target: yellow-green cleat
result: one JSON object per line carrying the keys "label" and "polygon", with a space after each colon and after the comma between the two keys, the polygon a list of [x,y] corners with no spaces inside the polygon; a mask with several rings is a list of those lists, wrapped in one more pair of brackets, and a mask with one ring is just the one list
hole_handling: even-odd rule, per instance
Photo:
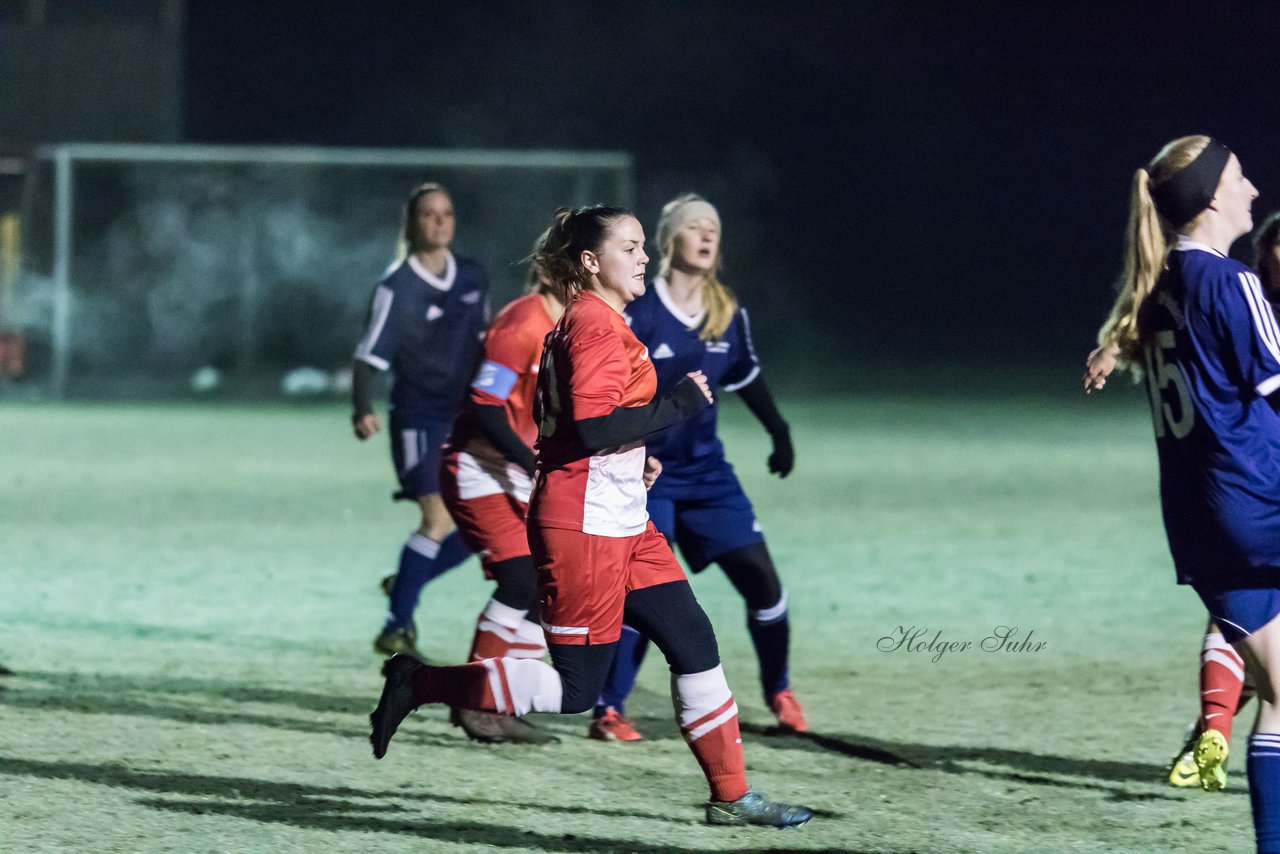
{"label": "yellow-green cleat", "polygon": [[1200,785],[1203,790],[1211,792],[1221,791],[1226,785],[1229,748],[1227,741],[1221,732],[1214,729],[1206,729],[1199,737],[1194,752]]}
{"label": "yellow-green cleat", "polygon": [[1179,750],[1170,761],[1168,768],[1168,781],[1170,785],[1181,788],[1198,787],[1200,782],[1199,770],[1195,758],[1195,749],[1199,739],[1199,734],[1194,725],[1188,730],[1188,734]]}

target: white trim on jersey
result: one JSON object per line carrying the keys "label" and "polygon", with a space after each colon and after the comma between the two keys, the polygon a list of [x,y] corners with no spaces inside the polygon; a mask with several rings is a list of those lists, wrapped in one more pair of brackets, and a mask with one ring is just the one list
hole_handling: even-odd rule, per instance
{"label": "white trim on jersey", "polygon": [[463,451],[457,455],[457,476],[459,497],[464,500],[504,493],[527,505],[532,487],[532,481],[528,474],[518,465],[509,461]]}
{"label": "white trim on jersey", "polygon": [[1274,392],[1280,389],[1280,374],[1277,374],[1260,383],[1256,387],[1256,392],[1262,397],[1266,397],[1270,395]]}
{"label": "white trim on jersey", "polygon": [[750,384],[760,372],[759,360],[754,347],[748,315],[745,308],[739,308],[739,314],[743,329],[743,334],[747,347],[748,352],[755,366],[748,376],[738,383],[722,386],[723,391],[735,392]]}
{"label": "white trim on jersey", "polygon": [[1227,257],[1223,253],[1205,244],[1189,239],[1183,235],[1179,235],[1174,250],[1177,251],[1184,251],[1197,250],[1207,252],[1223,258]]}
{"label": "white trim on jersey", "polygon": [[370,313],[370,323],[365,336],[357,346],[354,357],[384,371],[389,369],[390,365],[386,360],[373,354],[372,350],[381,335],[390,311],[394,295],[390,288],[380,285],[375,290]]}
{"label": "white trim on jersey", "polygon": [[414,255],[409,255],[407,260],[412,271],[428,284],[440,291],[447,291],[451,289],[456,278],[457,266],[454,256],[446,250],[446,267],[443,277],[437,276],[429,271],[418,261]]}
{"label": "white trim on jersey", "polygon": [[[1259,278],[1254,274],[1247,272],[1239,272],[1237,276],[1241,286],[1243,295],[1251,313],[1258,336],[1275,362],[1280,363],[1280,328],[1277,324],[1273,308],[1263,293]],[[1255,389],[1260,396],[1265,396],[1280,388],[1280,375],[1274,375],[1256,385]]]}
{"label": "white trim on jersey", "polygon": [[541,625],[544,632],[557,635],[568,636],[586,636],[589,632],[589,627],[566,627],[551,625],[544,622]]}
{"label": "white trim on jersey", "polygon": [[645,445],[642,440],[622,447],[611,453],[590,456],[587,479],[583,496],[583,533],[608,537],[631,537],[645,531],[649,518],[647,511],[647,492],[644,487],[642,477],[646,455]]}
{"label": "white trim on jersey", "polygon": [[690,329],[698,327],[703,321],[706,315],[705,308],[696,315],[690,315],[686,313],[676,304],[671,296],[668,284],[663,277],[656,277],[653,281],[654,289],[660,301],[674,317]]}

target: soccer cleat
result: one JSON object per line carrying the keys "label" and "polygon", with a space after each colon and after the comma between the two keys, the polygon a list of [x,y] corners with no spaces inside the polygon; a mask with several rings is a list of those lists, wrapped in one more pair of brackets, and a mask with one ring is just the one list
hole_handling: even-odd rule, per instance
{"label": "soccer cleat", "polygon": [[424,663],[428,663],[426,658],[418,649],[416,645],[416,633],[415,628],[411,625],[394,629],[384,629],[373,641],[374,651],[387,656],[393,656],[398,654],[410,656]]}
{"label": "soccer cleat", "polygon": [[377,705],[369,718],[371,726],[370,740],[375,758],[380,760],[386,754],[389,742],[401,723],[418,705],[412,683],[412,675],[423,664],[413,658],[405,655],[393,655],[381,667],[385,682]]}
{"label": "soccer cleat", "polygon": [[643,740],[643,736],[636,730],[632,720],[619,714],[616,709],[609,707],[602,716],[593,720],[589,727],[588,736],[593,739],[605,741],[636,741]]}
{"label": "soccer cleat", "polygon": [[385,596],[390,597],[394,583],[396,578],[396,574],[392,574],[383,577],[380,581],[379,585],[382,592]]}
{"label": "soccer cleat", "polygon": [[706,805],[706,822],[713,825],[758,825],[782,828],[800,826],[808,822],[813,816],[813,811],[807,807],[774,802],[753,789],[749,789],[743,797],[731,802],[711,801]]}
{"label": "soccer cleat", "polygon": [[1200,733],[1196,725],[1192,724],[1188,731],[1187,736],[1179,750],[1172,758],[1168,767],[1168,782],[1175,787],[1183,788],[1196,787],[1200,782],[1199,770],[1196,764],[1195,755],[1195,749],[1199,739]]}
{"label": "soccer cleat", "polygon": [[776,717],[781,728],[792,732],[803,733],[808,731],[808,726],[802,706],[791,690],[787,688],[772,697],[768,702],[770,708]]}
{"label": "soccer cleat", "polygon": [[494,713],[462,709],[454,709],[451,714],[451,722],[462,729],[470,739],[483,743],[515,743],[541,745],[559,743],[560,739],[553,734],[537,727],[523,718]]}
{"label": "soccer cleat", "polygon": [[1225,788],[1227,774],[1228,744],[1222,733],[1214,729],[1206,729],[1200,736],[1195,747],[1195,762],[1198,770],[1200,786],[1203,790],[1211,792],[1220,791]]}

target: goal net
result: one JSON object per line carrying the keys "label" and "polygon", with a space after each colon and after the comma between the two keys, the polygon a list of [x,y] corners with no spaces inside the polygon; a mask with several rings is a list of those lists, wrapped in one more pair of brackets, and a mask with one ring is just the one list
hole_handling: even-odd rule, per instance
{"label": "goal net", "polygon": [[358,339],[372,286],[395,258],[402,206],[410,188],[427,180],[449,188],[459,217],[453,251],[479,260],[489,270],[495,307],[519,294],[526,276],[521,261],[557,206],[631,202],[631,157],[619,152],[394,150],[77,144],[41,148],[29,171],[22,206],[22,268],[0,325],[24,331],[28,379],[46,386],[52,396],[153,397],[216,390],[221,394],[257,396],[278,391],[283,377],[301,367],[332,374],[345,366]]}

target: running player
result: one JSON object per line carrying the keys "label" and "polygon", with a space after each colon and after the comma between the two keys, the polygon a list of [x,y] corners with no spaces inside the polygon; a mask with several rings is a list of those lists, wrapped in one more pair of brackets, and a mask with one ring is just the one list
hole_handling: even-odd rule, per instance
{"label": "running player", "polygon": [[[1159,463],[1162,512],[1178,581],[1193,586],[1226,640],[1239,653],[1259,692],[1259,713],[1250,739],[1247,771],[1258,852],[1280,853],[1280,717],[1275,686],[1280,683],[1280,552],[1280,418],[1267,398],[1280,389],[1280,328],[1252,269],[1226,256],[1233,241],[1252,227],[1251,205],[1258,192],[1243,174],[1239,161],[1222,143],[1202,135],[1175,139],[1134,175],[1121,290],[1098,339],[1103,346],[1115,345],[1122,364],[1142,365],[1150,398]],[[1201,739],[1195,753],[1202,781],[1227,761],[1227,743]]]}
{"label": "running player", "polygon": [[[1206,743],[1200,752],[1208,754],[1219,751],[1219,744],[1229,744],[1234,717],[1245,706],[1255,693],[1253,686],[1246,681],[1243,660],[1223,636],[1219,627],[1209,620],[1201,645],[1199,674],[1200,696],[1200,714],[1187,729],[1187,737],[1168,765],[1168,781],[1176,787],[1200,787],[1207,791],[1219,791],[1226,787],[1227,765],[1225,761],[1212,769],[1212,773],[1202,778],[1196,759],[1197,750],[1202,740]],[[1253,263],[1264,292],[1274,308],[1280,300],[1280,211],[1268,217],[1253,238]],[[1114,344],[1099,346],[1086,361],[1085,392],[1103,388],[1107,378],[1114,369],[1119,351]]]}
{"label": "running player", "polygon": [[384,667],[385,686],[371,718],[373,755],[381,759],[400,722],[415,708],[428,702],[513,715],[532,711],[576,713],[590,709],[598,696],[618,642],[623,616],[655,640],[671,666],[673,699],[679,725],[711,788],[706,820],[715,824],[799,825],[811,819],[811,809],[775,803],[747,787],[736,706],[720,665],[714,633],[667,543],[647,519],[645,493],[660,468],[645,452],[645,436],[690,417],[710,404],[711,394],[701,373],[693,373],[664,398],[655,399],[656,379],[647,349],[631,333],[622,315],[625,306],[644,291],[644,231],[628,211],[599,206],[575,211],[559,210],[534,257],[560,292],[567,309],[546,341],[540,368],[535,419],[538,424],[537,464],[528,517],[528,540],[539,573],[540,613],[551,651],[552,667],[537,659],[498,658],[449,667],[428,666],[408,656],[393,656]]}
{"label": "running player", "polygon": [[393,376],[389,405],[392,457],[401,488],[393,497],[417,502],[421,522],[402,547],[398,569],[389,590],[390,608],[373,648],[382,654],[418,654],[413,616],[422,588],[433,578],[464,561],[468,554],[441,499],[438,481],[441,448],[466,391],[479,357],[488,308],[486,271],[476,262],[450,253],[455,227],[454,207],[447,191],[438,184],[427,183],[413,189],[404,206],[401,258],[374,289],[366,332],[355,351],[353,369],[353,428],[357,439],[366,440],[382,428],[370,402],[373,371],[391,371]]}
{"label": "running player", "polygon": [[[538,599],[536,573],[524,528],[535,460],[532,446],[537,434],[532,412],[544,338],[565,310],[545,275],[531,264],[529,292],[506,306],[497,316],[486,335],[483,361],[444,450],[440,475],[441,494],[466,546],[480,555],[486,578],[497,582],[497,588],[479,616],[469,657],[470,662],[491,658],[541,658],[548,652],[542,628],[526,618]],[[474,740],[493,742],[547,743],[559,740],[521,718],[473,710],[455,709],[454,720]]]}
{"label": "running player", "polygon": [[[678,547],[689,569],[696,574],[715,562],[745,600],[747,626],[759,663],[759,676],[764,699],[783,729],[801,733],[808,729],[803,710],[790,687],[788,669],[789,626],[787,598],[752,507],[724,453],[717,431],[717,409],[715,404],[691,420],[663,431],[649,442],[649,452],[661,461],[664,473],[648,494],[648,512],[659,532]],[[661,395],[691,371],[702,370],[711,386],[738,393],[772,438],[773,450],[768,462],[769,470],[785,478],[795,464],[790,434],[761,375],[746,311],[719,278],[721,223],[717,209],[698,195],[685,194],[664,205],[658,226],[659,273],[648,290],[626,308],[633,333],[649,348]],[[602,740],[637,740],[641,737],[624,713],[624,703],[632,688],[648,641],[627,626],[588,734]]]}

